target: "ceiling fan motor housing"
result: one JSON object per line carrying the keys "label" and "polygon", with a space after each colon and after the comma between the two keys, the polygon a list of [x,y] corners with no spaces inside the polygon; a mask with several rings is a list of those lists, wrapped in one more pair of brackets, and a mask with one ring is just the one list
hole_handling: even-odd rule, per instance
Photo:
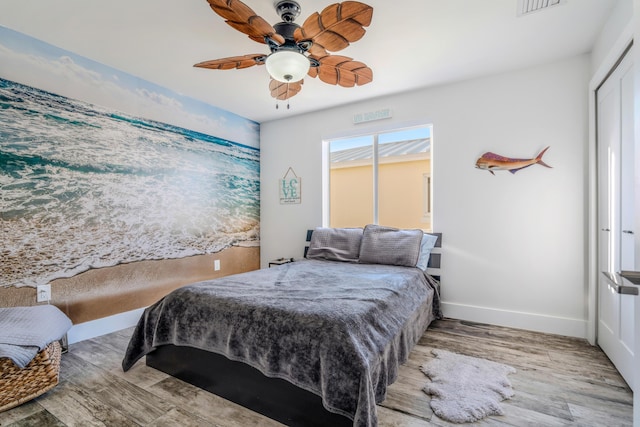
{"label": "ceiling fan motor housing", "polygon": [[297,24],[288,22],[281,22],[273,25],[273,26],[277,33],[285,38],[285,45],[288,42],[295,45],[294,37],[293,35],[295,30],[300,27]]}
{"label": "ceiling fan motor housing", "polygon": [[278,14],[284,22],[292,22],[301,14],[301,9],[299,5],[296,1],[288,0],[275,0],[274,5]]}

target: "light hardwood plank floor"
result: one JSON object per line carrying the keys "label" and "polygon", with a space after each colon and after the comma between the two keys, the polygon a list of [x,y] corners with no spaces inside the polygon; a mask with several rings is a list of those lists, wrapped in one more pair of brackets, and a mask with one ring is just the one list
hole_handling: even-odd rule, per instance
{"label": "light hardwood plank floor", "polygon": [[[430,398],[420,390],[428,380],[418,367],[432,358],[431,350],[437,348],[507,364],[516,368],[517,374],[508,375],[516,394],[512,399],[501,402],[506,415],[488,417],[475,425],[552,426],[632,426],[632,392],[601,350],[590,345],[584,340],[448,319],[433,322],[411,354],[408,361],[401,367],[398,380],[389,388],[386,400],[378,406],[379,426],[401,427],[454,425],[435,417],[429,405]],[[51,391],[28,403],[0,414],[0,426],[218,426],[222,427],[277,426],[281,424],[146,366],[142,360],[125,374],[119,366],[133,328],[125,330],[71,345],[69,353],[63,355],[60,384]]]}

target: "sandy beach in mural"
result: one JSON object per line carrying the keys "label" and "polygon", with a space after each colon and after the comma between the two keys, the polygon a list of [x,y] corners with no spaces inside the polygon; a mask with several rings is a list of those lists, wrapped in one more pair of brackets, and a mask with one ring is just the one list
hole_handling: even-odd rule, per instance
{"label": "sandy beach in mural", "polygon": [[[142,261],[90,270],[68,279],[59,279],[52,282],[52,303],[66,313],[71,319],[76,324],[147,306],[155,302],[174,289],[187,284],[260,268],[260,249],[257,242],[252,244],[231,247],[217,253],[187,257],[179,259]],[[0,307],[27,306],[36,305],[36,290],[31,287],[0,287]],[[221,271],[214,271],[214,260],[220,260]]]}

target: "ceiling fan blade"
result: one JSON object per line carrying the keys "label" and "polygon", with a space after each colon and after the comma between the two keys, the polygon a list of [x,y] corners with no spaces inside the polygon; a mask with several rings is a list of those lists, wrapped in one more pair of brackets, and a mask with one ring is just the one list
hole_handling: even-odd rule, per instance
{"label": "ceiling fan blade", "polygon": [[294,96],[299,93],[302,88],[302,84],[304,83],[304,79],[297,82],[287,83],[281,82],[274,79],[271,79],[269,86],[269,88],[272,97],[281,100],[285,100]]}
{"label": "ceiling fan blade", "polygon": [[285,40],[281,35],[277,34],[275,29],[268,22],[258,15],[248,6],[239,0],[207,0],[212,10],[225,19],[228,24],[237,30],[247,35],[253,40],[262,43],[266,43],[265,37],[269,37],[279,44],[283,44]]}
{"label": "ceiling fan blade", "polygon": [[329,55],[321,58],[314,58],[320,62],[320,67],[312,67],[309,71],[309,76],[314,77],[319,76],[323,82],[334,85],[339,85],[345,87],[352,87],[356,85],[360,86],[371,82],[373,78],[373,73],[371,69],[363,63],[358,61],[353,61],[352,58],[336,55]]}
{"label": "ceiling fan blade", "polygon": [[312,40],[314,44],[318,44],[327,50],[333,52],[346,48],[349,44],[362,38],[366,32],[364,28],[370,25],[372,17],[373,9],[371,6],[355,1],[347,1],[345,2],[333,4],[327,7],[320,13],[316,12],[307,18],[300,28],[296,29],[294,33],[294,38],[297,42],[304,40]]}
{"label": "ceiling fan blade", "polygon": [[194,65],[194,67],[213,69],[220,69],[222,70],[247,68],[256,65],[264,65],[265,54],[249,54],[247,55],[230,57],[207,61],[202,62]]}
{"label": "ceiling fan blade", "polygon": [[322,46],[314,42],[308,50],[309,54],[314,57],[318,58],[319,57],[324,57],[330,55],[328,51]]}

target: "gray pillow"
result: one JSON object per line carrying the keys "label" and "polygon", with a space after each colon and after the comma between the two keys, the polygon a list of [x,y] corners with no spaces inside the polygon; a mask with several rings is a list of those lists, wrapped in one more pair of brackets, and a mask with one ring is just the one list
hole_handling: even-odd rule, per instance
{"label": "gray pillow", "polygon": [[363,231],[363,228],[326,228],[318,227],[313,232],[307,254],[307,258],[312,259],[322,259],[338,261],[356,262],[358,261]]}
{"label": "gray pillow", "polygon": [[412,230],[403,230],[395,228],[375,225],[367,225],[364,230],[360,250],[360,263],[385,264],[415,267],[417,263],[422,239],[424,232],[418,229]]}

